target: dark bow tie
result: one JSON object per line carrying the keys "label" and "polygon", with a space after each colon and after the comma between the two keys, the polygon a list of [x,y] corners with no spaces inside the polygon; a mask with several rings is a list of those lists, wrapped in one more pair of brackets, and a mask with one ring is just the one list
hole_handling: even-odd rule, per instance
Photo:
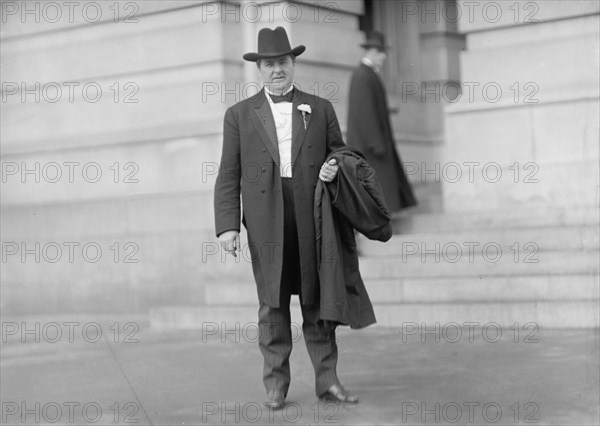
{"label": "dark bow tie", "polygon": [[284,95],[277,95],[269,94],[270,98],[272,99],[273,103],[286,102],[293,102],[294,90],[295,89],[293,89]]}

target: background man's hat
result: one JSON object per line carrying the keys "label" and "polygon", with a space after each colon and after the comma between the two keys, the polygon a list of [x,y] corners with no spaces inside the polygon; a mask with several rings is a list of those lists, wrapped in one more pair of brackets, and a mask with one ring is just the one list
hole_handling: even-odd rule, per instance
{"label": "background man's hat", "polygon": [[292,49],[286,32],[283,27],[278,27],[273,30],[269,28],[264,28],[259,31],[258,38],[258,53],[247,53],[243,55],[243,58],[248,61],[255,61],[258,59],[269,58],[273,58],[293,54],[291,55],[298,56],[304,52],[306,48],[304,45],[300,45]]}
{"label": "background man's hat", "polygon": [[361,44],[361,47],[368,49],[369,48],[376,48],[382,51],[387,50],[390,46],[385,44],[385,38],[384,34],[378,31],[373,30],[366,33],[366,39],[365,43]]}

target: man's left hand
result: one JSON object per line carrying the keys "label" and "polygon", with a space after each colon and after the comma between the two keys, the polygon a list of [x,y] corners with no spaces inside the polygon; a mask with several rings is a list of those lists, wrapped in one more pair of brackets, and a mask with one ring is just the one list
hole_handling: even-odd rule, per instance
{"label": "man's left hand", "polygon": [[327,164],[327,162],[322,165],[319,176],[320,179],[325,182],[332,182],[335,178],[337,174],[339,167],[336,163],[336,159],[332,159]]}

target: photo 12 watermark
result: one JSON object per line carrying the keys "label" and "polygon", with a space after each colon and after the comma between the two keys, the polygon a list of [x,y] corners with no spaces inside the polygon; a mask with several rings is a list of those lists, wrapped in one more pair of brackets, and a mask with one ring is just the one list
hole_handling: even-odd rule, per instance
{"label": "photo 12 watermark", "polygon": [[334,1],[310,1],[299,3],[284,1],[267,2],[245,1],[226,1],[224,2],[205,2],[200,5],[202,23],[214,22],[227,23],[253,23],[270,24],[282,22],[294,24],[301,21],[322,24],[339,24],[339,4]]}
{"label": "photo 12 watermark", "polygon": [[[281,323],[276,323],[272,322],[265,324],[260,324],[256,322],[249,322],[243,323],[237,322],[233,323],[219,322],[203,322],[201,325],[201,336],[202,343],[212,343],[219,342],[225,344],[235,344],[244,343],[255,344],[259,342],[261,336],[271,336],[276,328],[283,328],[283,332],[289,334],[292,343],[296,343],[302,340],[305,336],[304,331],[301,324],[292,321],[289,325]],[[338,342],[338,335],[334,335],[332,342]],[[321,338],[319,334],[313,338],[309,336],[311,340]]]}
{"label": "photo 12 watermark", "polygon": [[2,161],[1,166],[1,175],[2,183],[19,183],[23,184],[42,183],[87,183],[94,184],[107,181],[117,184],[123,183],[128,184],[140,183],[139,176],[140,167],[138,163],[131,161],[125,162],[99,163],[95,161],[82,162],[76,161],[66,161],[62,162],[52,161],[45,162],[35,161],[28,162]]}
{"label": "photo 12 watermark", "polygon": [[533,264],[541,263],[538,255],[540,248],[538,243],[531,241],[522,242],[514,241],[508,245],[495,241],[437,241],[433,242],[419,241],[402,241],[400,245],[400,258],[402,263],[411,263],[417,261],[424,263],[449,263],[454,264],[464,262],[471,264],[482,262],[493,264],[499,263],[503,260],[516,263]]}
{"label": "photo 12 watermark", "polygon": [[[203,103],[212,102],[229,103],[233,104],[245,100],[250,99],[263,89],[263,84],[256,82],[241,83],[239,82],[214,82],[206,81],[201,83],[201,98]],[[312,82],[304,83],[294,82],[294,87],[299,90],[304,92],[324,99],[334,104],[339,103],[339,94],[341,89],[339,83],[328,81],[326,82]]]}
{"label": "photo 12 watermark", "polygon": [[531,401],[510,403],[510,405],[494,401],[483,402],[471,401],[457,402],[453,401],[445,402],[426,402],[402,401],[401,406],[401,413],[402,423],[414,425],[419,423],[428,424],[474,424],[478,425],[485,424],[507,424],[530,423],[534,424],[540,422],[538,417],[539,409],[539,404]]}
{"label": "photo 12 watermark", "polygon": [[535,337],[539,330],[539,325],[534,322],[529,322],[522,324],[515,322],[508,327],[504,327],[495,322],[490,322],[482,324],[478,322],[465,322],[459,323],[455,322],[441,323],[437,322],[433,324],[429,323],[403,322],[400,332],[402,339],[402,343],[412,342],[429,343],[457,343],[463,341],[473,343],[479,340],[489,343],[497,343],[503,340],[515,343],[539,343],[539,340]]}
{"label": "photo 12 watermark", "polygon": [[201,406],[201,423],[213,425],[220,424],[259,424],[264,425],[271,424],[275,425],[290,424],[337,424],[341,421],[337,417],[340,408],[338,403],[317,401],[305,407],[296,402],[286,402],[281,410],[273,410],[265,407],[262,402],[255,401],[245,402],[230,402],[202,401]]}
{"label": "photo 12 watermark", "polygon": [[416,180],[421,183],[469,183],[484,182],[490,184],[495,184],[503,181],[507,182],[531,184],[540,182],[538,174],[540,170],[540,165],[535,162],[515,162],[509,165],[504,166],[494,161],[483,163],[479,161],[466,161],[460,162],[452,161],[446,162],[420,163],[407,161],[403,163],[406,175],[411,176],[411,180]]}
{"label": "photo 12 watermark", "polygon": [[97,343],[104,339],[115,344],[124,343],[139,343],[139,339],[136,337],[140,329],[138,322],[130,321],[124,323],[116,322],[108,324],[103,324],[93,321],[83,323],[79,321],[67,321],[29,322],[3,321],[1,325],[2,337],[2,343],[78,343],[82,342],[89,343]]}
{"label": "photo 12 watermark", "polygon": [[133,1],[33,1],[4,1],[0,2],[1,23],[6,24],[16,23],[25,24],[38,23],[57,24],[79,24],[83,23],[92,24],[102,21],[129,24],[140,22],[138,18],[140,7],[138,3]]}
{"label": "photo 12 watermark", "polygon": [[106,99],[114,103],[135,104],[140,102],[138,95],[141,87],[135,82],[78,82],[74,81],[66,82],[19,82],[3,81],[1,85],[2,89],[1,100],[3,104],[10,102],[31,103],[44,103],[55,104],[60,102],[75,103],[89,103],[94,104]]}
{"label": "photo 12 watermark", "polygon": [[536,104],[540,102],[537,96],[540,90],[539,85],[535,82],[512,82],[508,84],[496,82],[476,82],[464,81],[458,82],[432,83],[403,81],[401,87],[401,97],[402,103],[414,102],[429,103],[469,103],[482,102],[492,104],[509,101],[518,104]]}
{"label": "photo 12 watermark", "polygon": [[87,424],[140,424],[139,416],[140,408],[139,404],[135,402],[116,402],[109,404],[92,401],[81,402],[75,401],[47,401],[43,402],[35,401],[2,401],[2,424],[74,424],[78,425]]}
{"label": "photo 12 watermark", "polygon": [[0,243],[2,264],[13,262],[42,264],[41,263],[53,264],[64,262],[72,264],[79,263],[95,264],[100,262],[129,264],[130,263],[139,263],[140,245],[133,241],[104,243],[93,241],[82,242],[78,241],[33,241],[24,242],[6,241]]}
{"label": "photo 12 watermark", "polygon": [[503,20],[516,24],[523,23],[538,23],[537,17],[540,10],[540,3],[535,1],[512,1],[508,0],[496,1],[483,0],[477,1],[428,1],[404,0],[400,3],[402,24],[415,20],[419,22],[452,23],[463,21],[470,23],[476,22],[497,23]]}

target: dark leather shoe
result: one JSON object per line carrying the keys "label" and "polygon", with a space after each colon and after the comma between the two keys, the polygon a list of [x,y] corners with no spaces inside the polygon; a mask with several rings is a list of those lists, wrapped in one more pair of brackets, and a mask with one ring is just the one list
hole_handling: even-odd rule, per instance
{"label": "dark leather shoe", "polygon": [[281,409],[284,405],[284,398],[285,400],[284,394],[280,391],[272,391],[267,394],[267,399],[264,403],[264,405],[271,409]]}
{"label": "dark leather shoe", "polygon": [[333,385],[319,398],[329,401],[334,401],[351,404],[356,404],[359,400],[358,396],[351,394],[347,391],[340,385]]}

